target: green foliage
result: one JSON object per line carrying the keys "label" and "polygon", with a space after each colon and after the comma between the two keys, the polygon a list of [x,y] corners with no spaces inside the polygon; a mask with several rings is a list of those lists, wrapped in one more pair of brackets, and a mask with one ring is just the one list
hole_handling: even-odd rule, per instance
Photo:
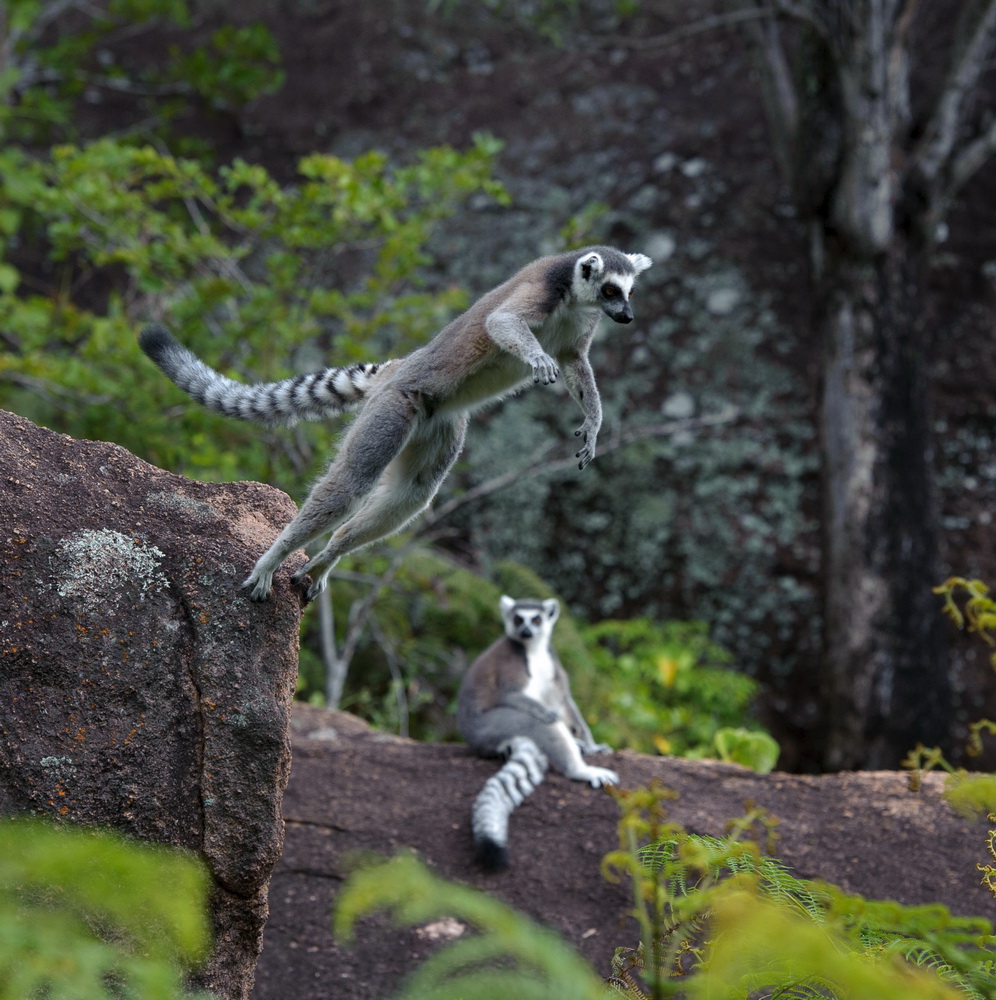
{"label": "green foliage", "polygon": [[[593,720],[593,730],[598,740],[647,752],[673,753],[684,756],[716,756],[718,732],[725,729],[743,729],[758,685],[751,678],[731,670],[732,656],[709,638],[707,625],[700,622],[669,622],[659,625],[643,618],[629,621],[607,620],[581,630],[595,666],[591,675],[577,681],[582,704],[598,705],[598,718]],[[748,741],[728,733],[724,740],[729,753],[736,742],[746,750]],[[763,764],[767,753],[760,753],[760,739],[746,756]]]}
{"label": "green foliage", "polygon": [[690,1000],[745,997],[763,989],[768,996],[835,997],[847,1000],[954,1000],[965,995],[930,970],[895,964],[888,955],[876,957],[854,947],[833,930],[770,901],[750,888],[743,889],[730,885],[714,893],[711,903],[711,941],[700,974],[692,978],[687,994]]}
{"label": "green foliage", "polygon": [[[193,98],[216,110],[234,111],[261,95],[279,90],[284,77],[276,41],[263,25],[223,26],[204,38],[202,32],[193,31],[193,6],[185,0],[114,0],[100,5],[77,0],[59,4],[30,0],[8,0],[6,19],[0,18],[0,46],[7,59],[0,80],[0,139],[37,145],[75,136],[79,103],[87,96],[115,95],[132,99],[135,128],[164,140],[172,123],[187,112]],[[184,45],[175,44],[157,53],[152,46],[139,66],[127,67],[118,62],[114,49],[115,36],[127,31],[128,35],[144,34],[154,41],[156,33],[184,28]]]}
{"label": "green foliage", "polygon": [[800,879],[785,864],[763,854],[756,843],[740,840],[760,819],[770,835],[770,819],[754,811],[732,825],[733,834],[721,839],[689,834],[667,818],[664,803],[675,794],[657,785],[646,789],[613,792],[621,804],[620,848],[606,855],[602,866],[609,877],[628,874],[633,888],[634,912],[641,929],[641,946],[617,951],[612,982],[618,993],[633,998],[674,996],[724,998],[763,996],[907,1000],[918,998],[991,997],[996,986],[996,939],[987,920],[952,916],[943,905],[905,906],[847,895],[832,885]]}
{"label": "green foliage", "polygon": [[714,737],[714,744],[720,759],[727,762],[737,763],[750,768],[760,774],[770,773],[776,765],[780,751],[777,741],[766,732],[746,729],[742,727],[727,727],[717,731]]}
{"label": "green foliage", "polygon": [[[933,592],[944,597],[943,611],[960,629],[967,625],[969,631],[977,633],[991,647],[996,645],[996,602],[989,595],[989,588],[981,580],[952,577],[940,585],[933,588]],[[964,597],[964,611],[959,607],[957,600],[959,596]],[[991,658],[992,665],[996,668],[996,651]]]}
{"label": "green foliage", "polygon": [[[338,569],[332,594],[338,646],[341,650],[354,610],[367,598],[372,587],[379,588],[371,617],[349,666],[354,683],[347,682],[341,707],[360,715],[383,730],[402,731],[418,739],[441,740],[458,738],[452,709],[461,679],[471,661],[502,633],[497,606],[501,591],[487,580],[426,547],[408,546],[393,575],[384,582],[384,576],[400,542],[394,541],[376,551],[344,560]],[[314,671],[300,697],[324,690],[320,667],[313,659]],[[310,629],[304,641],[317,654],[317,637]],[[365,573],[355,572],[361,564]]]}
{"label": "green foliage", "polygon": [[[377,587],[376,606],[350,663],[350,675],[361,681],[346,684],[342,707],[363,716],[378,727],[428,740],[457,739],[452,710],[463,675],[473,659],[502,634],[497,602],[501,594],[542,599],[557,596],[532,570],[509,560],[493,565],[490,581],[427,547],[406,545],[404,558],[388,573],[400,542],[395,541],[375,553],[342,562],[332,590],[337,647],[341,649],[357,609]],[[765,773],[773,768],[779,754],[776,742],[764,731],[745,728],[756,683],[725,668],[731,656],[709,640],[701,623],[602,622],[595,626],[579,626],[562,602],[553,642],[570,676],[573,691],[597,738],[614,746],[695,756],[721,757]],[[324,683],[316,630],[309,628],[304,637],[300,699],[321,695]]]}
{"label": "green foliage", "polygon": [[[48,160],[31,159],[13,148],[0,153],[0,327],[7,349],[0,360],[0,404],[74,435],[108,437],[164,467],[214,479],[256,478],[298,493],[328,453],[327,428],[274,433],[222,419],[188,403],[172,410],[181,397],[136,350],[133,333],[143,314],[166,314],[182,331],[183,340],[221,366],[244,371],[252,364],[267,378],[286,376],[297,365],[316,367],[321,358],[317,339],[334,339],[338,363],[370,355],[382,333],[394,352],[407,350],[434,333],[450,310],[464,301],[458,292],[433,297],[414,289],[430,228],[470,194],[482,190],[502,196],[489,177],[495,145],[482,137],[467,154],[443,147],[423,152],[411,165],[396,167],[375,152],[349,162],[316,153],[300,161],[300,183],[283,189],[263,168],[238,161],[215,172],[196,161],[176,158],[151,147],[134,148],[106,138],[84,147],[58,146]],[[46,248],[56,277],[43,288],[19,270],[10,252],[33,240]],[[332,252],[363,246],[371,273],[346,291]]]}
{"label": "green foliage", "polygon": [[996,775],[984,773],[971,773],[962,768],[956,768],[948,762],[940,748],[928,748],[920,744],[909,753],[902,763],[902,767],[910,771],[910,789],[916,791],[921,789],[923,774],[935,769],[943,770],[947,775],[943,794],[952,807],[967,819],[981,819],[996,811]]}
{"label": "green foliage", "polygon": [[358,872],[350,878],[339,897],[334,920],[335,936],[348,940],[358,917],[378,909],[389,909],[397,923],[412,926],[449,916],[468,924],[477,931],[454,942],[424,962],[399,996],[408,1000],[461,1000],[472,996],[476,1000],[505,1000],[509,997],[542,1000],[552,997],[569,997],[573,1000],[599,1000],[605,992],[592,971],[558,936],[485,893],[439,879],[412,857],[400,856],[381,865]]}
{"label": "green foliage", "polygon": [[[910,787],[919,788],[923,772],[938,766],[948,773],[944,794],[954,809],[969,820],[985,816],[996,822],[996,774],[970,774],[963,769],[956,769],[946,761],[940,748],[927,748],[919,744],[902,764],[911,770]],[[968,623],[969,630],[977,633],[991,646],[996,646],[993,633],[996,628],[996,602],[989,595],[989,589],[981,580],[952,577],[932,590],[944,598],[943,612],[961,629]],[[996,733],[996,721],[982,719],[970,724],[967,752],[973,757],[983,752],[982,732]],[[996,896],[996,867],[981,864],[977,866],[983,874],[983,883]],[[987,839],[987,850],[996,860],[996,830],[990,830]],[[964,612],[959,606],[956,599],[960,596],[965,597]],[[996,669],[996,652],[990,661]]]}
{"label": "green foliage", "polygon": [[206,45],[186,54],[177,45],[170,48],[169,71],[173,78],[184,81],[208,106],[221,110],[235,110],[260,95],[275,92],[283,86],[284,74],[280,67],[281,58],[275,39],[262,24],[253,24],[243,27],[224,25],[212,33]]}
{"label": "green foliage", "polygon": [[210,937],[206,914],[208,878],[196,859],[167,849],[141,845],[110,834],[74,827],[55,827],[26,819],[0,822],[0,1000],[23,1000],[34,997],[50,1000],[176,1000],[182,996],[181,969],[189,969],[206,957]]}

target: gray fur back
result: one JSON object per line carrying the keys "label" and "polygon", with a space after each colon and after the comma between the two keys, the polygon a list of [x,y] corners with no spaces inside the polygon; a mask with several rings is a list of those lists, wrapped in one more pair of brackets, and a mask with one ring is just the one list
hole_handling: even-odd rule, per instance
{"label": "gray fur back", "polygon": [[502,768],[487,781],[475,801],[472,811],[472,828],[479,859],[484,867],[492,871],[502,870],[508,867],[508,824],[511,813],[542,781],[548,766],[548,760],[532,739],[517,735],[508,741],[508,758]]}
{"label": "gray fur back", "polygon": [[144,328],[139,339],[140,347],[175,384],[204,406],[228,416],[263,424],[292,426],[301,420],[318,421],[332,418],[362,402],[375,381],[374,377],[392,363],[360,364],[338,368],[329,368],[276,382],[247,385],[230,379],[206,365],[161,326],[151,325]]}

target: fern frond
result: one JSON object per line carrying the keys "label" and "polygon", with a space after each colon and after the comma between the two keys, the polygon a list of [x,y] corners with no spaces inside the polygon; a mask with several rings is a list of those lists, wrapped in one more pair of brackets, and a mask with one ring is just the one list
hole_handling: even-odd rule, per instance
{"label": "fern frond", "polygon": [[412,925],[443,916],[454,916],[478,929],[479,934],[455,941],[422,964],[404,995],[407,1000],[458,1000],[462,997],[473,997],[477,1000],[500,1000],[512,996],[520,1000],[562,995],[583,1000],[600,1000],[605,994],[588,965],[555,934],[482,892],[439,879],[413,857],[402,855],[378,866],[359,871],[350,878],[339,897],[334,922],[335,934],[348,939],[358,917],[377,909],[390,909],[397,922]]}

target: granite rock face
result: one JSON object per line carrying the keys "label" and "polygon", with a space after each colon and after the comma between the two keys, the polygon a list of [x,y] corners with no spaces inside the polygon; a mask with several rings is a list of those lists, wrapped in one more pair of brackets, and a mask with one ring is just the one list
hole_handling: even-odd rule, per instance
{"label": "granite rock face", "polygon": [[288,497],[259,483],[204,484],[164,472],[112,444],[73,440],[0,410],[0,814],[30,813],[104,827],[202,853],[213,877],[214,952],[197,981],[220,996],[244,999],[250,992],[266,914],[268,878],[284,844],[281,802],[290,767],[289,712],[295,684],[300,601],[284,571],[276,579],[273,600],[253,605],[238,588],[252,564],[296,510]]}
{"label": "granite rock face", "polygon": [[[334,938],[330,916],[357,859],[414,850],[437,874],[482,889],[557,932],[605,977],[617,947],[635,948],[640,937],[628,879],[607,881],[600,868],[603,856],[619,847],[619,808],[610,793],[552,772],[513,814],[510,825],[511,869],[497,874],[483,871],[476,861],[470,821],[472,801],[500,765],[456,744],[424,744],[377,732],[355,717],[297,703],[292,718],[294,764],[284,803],[287,839],[271,883],[271,909],[252,1000],[358,1000],[394,996],[419,966],[448,943],[471,932],[460,920],[433,920],[416,927],[397,926],[382,913],[360,919],[352,943]],[[637,754],[626,750],[597,761],[619,772],[622,788],[642,788],[657,780],[677,797],[666,802],[668,818],[693,833],[723,838],[730,820],[758,807],[778,822],[775,855],[799,877],[831,881],[849,893],[911,905],[943,903],[955,914],[996,920],[996,900],[981,883],[977,864],[992,860],[985,850],[990,822],[958,816],[944,796],[945,775],[926,773],[920,791],[911,791],[908,772],[865,772],[817,775],[757,774],[735,764]],[[750,831],[770,851],[763,828]]]}

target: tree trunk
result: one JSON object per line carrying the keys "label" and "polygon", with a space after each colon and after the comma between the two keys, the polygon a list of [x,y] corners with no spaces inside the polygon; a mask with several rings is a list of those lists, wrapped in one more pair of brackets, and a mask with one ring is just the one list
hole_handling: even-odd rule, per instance
{"label": "tree trunk", "polygon": [[826,254],[817,319],[824,338],[824,366],[819,418],[824,459],[823,470],[825,629],[823,680],[827,716],[826,767],[831,768],[894,768],[919,741],[932,746],[947,740],[951,703],[942,620],[930,587],[940,580],[936,503],[932,482],[927,339],[920,313],[925,267],[923,257],[896,233],[885,252],[870,256],[836,245]]}

